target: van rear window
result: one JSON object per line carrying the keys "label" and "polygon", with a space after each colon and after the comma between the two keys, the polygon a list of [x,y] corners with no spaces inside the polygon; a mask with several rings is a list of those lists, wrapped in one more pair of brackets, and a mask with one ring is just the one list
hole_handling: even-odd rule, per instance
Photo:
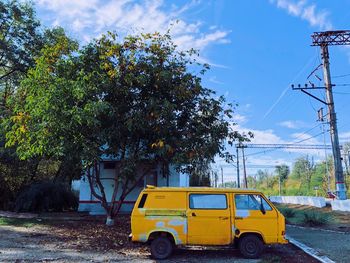
{"label": "van rear window", "polygon": [[143,208],[145,204],[148,194],[143,194],[140,201],[138,205],[138,208]]}
{"label": "van rear window", "polygon": [[220,209],[222,210],[227,209],[227,202],[226,195],[224,194],[190,194],[190,208],[193,209],[211,209],[213,210]]}

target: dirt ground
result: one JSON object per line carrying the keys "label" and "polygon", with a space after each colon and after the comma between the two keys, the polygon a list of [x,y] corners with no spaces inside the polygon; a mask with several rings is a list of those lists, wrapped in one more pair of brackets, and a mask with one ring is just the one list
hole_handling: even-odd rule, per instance
{"label": "dirt ground", "polygon": [[[157,262],[151,259],[149,250],[147,246],[130,243],[128,240],[128,235],[130,231],[130,224],[128,216],[122,216],[117,219],[116,226],[110,227],[104,226],[102,218],[93,218],[87,217],[82,221],[63,220],[55,221],[51,220],[25,219],[18,219],[8,224],[0,225],[0,262],[119,262]],[[194,247],[176,250],[170,259],[161,262],[266,262],[318,262],[292,245],[286,245],[284,246],[273,246],[266,248],[265,252],[261,260],[251,260],[243,259],[238,250],[230,249],[204,248]]]}

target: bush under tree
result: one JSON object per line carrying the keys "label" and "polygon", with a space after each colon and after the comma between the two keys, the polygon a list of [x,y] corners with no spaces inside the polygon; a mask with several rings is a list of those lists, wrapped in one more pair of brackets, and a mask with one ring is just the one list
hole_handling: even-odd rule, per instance
{"label": "bush under tree", "polygon": [[39,183],[35,183],[31,185],[22,191],[18,196],[15,203],[15,212],[51,212],[53,211],[58,212],[70,210],[76,210],[78,206],[78,197],[68,188],[70,187],[64,185],[50,182],[43,182]]}

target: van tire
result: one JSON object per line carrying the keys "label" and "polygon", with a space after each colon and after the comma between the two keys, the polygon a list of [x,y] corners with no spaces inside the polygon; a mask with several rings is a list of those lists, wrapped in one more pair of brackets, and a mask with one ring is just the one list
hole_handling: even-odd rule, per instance
{"label": "van tire", "polygon": [[159,236],[152,241],[151,246],[151,254],[153,258],[158,259],[164,259],[168,258],[171,254],[173,250],[173,245],[171,241],[166,237]]}
{"label": "van tire", "polygon": [[261,239],[255,235],[246,235],[239,239],[239,249],[242,255],[246,258],[254,259],[259,258],[263,250],[264,246],[264,245]]}

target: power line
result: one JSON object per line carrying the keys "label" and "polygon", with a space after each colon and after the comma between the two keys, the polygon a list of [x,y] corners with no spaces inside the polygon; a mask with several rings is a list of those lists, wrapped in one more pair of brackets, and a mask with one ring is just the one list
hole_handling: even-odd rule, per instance
{"label": "power line", "polygon": [[350,74],[343,74],[345,75],[341,75],[333,76],[333,78],[340,78],[348,76],[350,76]]}
{"label": "power line", "polygon": [[[279,149],[283,149],[287,147],[276,147],[274,148],[262,151],[249,154],[245,155],[247,156],[245,157],[250,156],[266,153],[278,150]],[[305,139],[301,140],[297,142],[295,142],[295,144],[299,143],[304,142],[313,138],[321,135],[325,133],[326,132],[322,132],[320,133]],[[301,147],[299,148],[297,149],[304,149]],[[323,148],[319,148],[321,149],[325,148],[324,147],[322,144]]]}
{"label": "power line", "polygon": [[[282,92],[280,95],[277,99],[263,116],[262,120],[260,121],[263,121],[266,117],[270,115],[270,114],[278,103],[279,103],[289,90],[289,84]],[[310,65],[317,55],[317,52],[315,55],[311,57],[311,58],[296,75],[291,82],[292,83],[304,72],[306,68]]]}
{"label": "power line", "polygon": [[[300,143],[311,139],[319,136],[325,133],[327,131],[322,132],[308,138],[301,140],[297,142],[294,143]],[[326,130],[328,131],[330,130]]]}
{"label": "power line", "polygon": [[332,92],[335,94],[342,94],[346,95],[350,94],[349,92]]}
{"label": "power line", "polygon": [[331,145],[312,144],[244,144],[246,145],[242,145],[241,148],[276,148],[295,149],[323,149],[325,148],[330,149],[331,147]]}
{"label": "power line", "polygon": [[336,87],[343,86],[350,86],[350,84],[346,84],[348,83],[344,84],[337,84],[333,85]]}
{"label": "power line", "polygon": [[[262,154],[278,150],[279,149],[284,149],[282,148],[272,148],[272,149],[261,151],[245,155],[247,156],[251,156],[255,155]],[[325,133],[327,131],[320,133],[310,137],[296,142],[294,141],[291,143],[296,144],[297,144],[311,139]],[[304,134],[305,136],[307,132],[309,132],[317,127],[318,127],[322,124],[320,123],[318,123],[318,124],[304,132],[294,139],[295,140],[302,137]]]}

